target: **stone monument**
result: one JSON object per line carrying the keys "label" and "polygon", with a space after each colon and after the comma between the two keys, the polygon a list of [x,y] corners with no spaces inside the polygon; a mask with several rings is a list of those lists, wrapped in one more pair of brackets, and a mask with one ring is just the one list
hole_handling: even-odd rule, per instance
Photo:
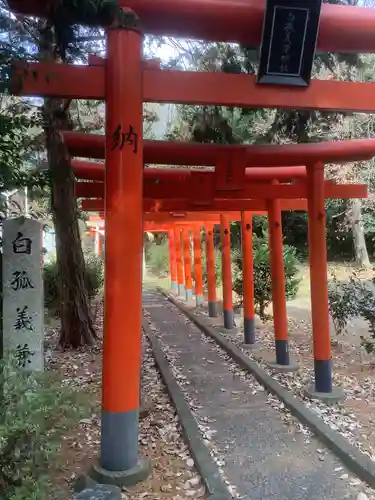
{"label": "stone monument", "polygon": [[44,371],[44,305],[42,271],[42,226],[38,221],[22,217],[5,220],[3,225],[3,340],[4,354],[12,356],[18,366],[22,369],[30,371]]}

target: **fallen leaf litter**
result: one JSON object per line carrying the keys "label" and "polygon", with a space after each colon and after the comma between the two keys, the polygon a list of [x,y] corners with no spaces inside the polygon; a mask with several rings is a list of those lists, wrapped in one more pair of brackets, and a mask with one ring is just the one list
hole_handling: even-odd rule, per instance
{"label": "fallen leaf litter", "polygon": [[[312,369],[304,366],[303,370],[291,373],[275,373],[267,367],[266,363],[258,358],[256,360],[265,371],[300,399],[309,408],[333,429],[338,431],[350,442],[375,461],[375,449],[368,447],[368,443],[362,443],[353,431],[361,429],[361,425],[353,412],[348,410],[341,404],[329,405],[317,400],[310,401],[305,395],[304,390],[311,381],[313,374]],[[227,363],[230,370],[249,384],[253,394],[260,391],[265,391],[264,387],[259,384],[250,373],[243,370],[211,339],[200,332],[202,342],[210,344],[212,349]],[[294,426],[295,430],[305,435],[305,445],[310,444],[312,435],[311,431],[297,420],[277,397],[267,394],[267,401],[270,406],[279,411],[281,417],[285,424]],[[359,479],[349,474],[342,474],[341,479],[346,480],[351,487],[358,491],[359,489],[357,500],[375,500],[375,490]],[[223,329],[219,329],[222,335],[241,349],[243,353],[251,359],[255,359],[254,354],[248,351],[242,345],[243,340],[242,333],[232,335]],[[262,336],[262,349],[274,350],[274,340],[272,332],[268,331],[266,335]],[[159,339],[163,345],[163,349],[169,361],[173,358],[172,362],[176,365],[176,357],[170,351],[169,347],[162,343],[162,337],[159,332]],[[358,396],[359,392],[365,398],[365,392],[356,387],[354,393]],[[343,382],[338,380],[338,375],[334,374],[334,383]],[[319,453],[319,460],[324,460],[324,453]],[[186,317],[182,312],[178,311],[178,315]],[[184,323],[192,323],[187,318]],[[178,371],[178,365],[174,367],[174,371]],[[183,300],[177,299],[183,304]],[[375,394],[375,386],[373,382],[374,392]],[[171,307],[175,306],[169,303]]]}
{"label": "fallen leaf litter", "polygon": [[[182,436],[179,419],[166,391],[160,375],[156,367],[148,340],[143,336],[142,388],[142,398],[148,411],[147,417],[141,419],[139,432],[140,454],[149,457],[152,462],[152,474],[146,481],[133,488],[123,489],[122,496],[124,500],[184,500],[205,498],[206,491],[187,446]],[[58,372],[62,377],[64,385],[79,389],[86,388],[95,400],[93,415],[83,419],[75,426],[67,430],[62,443],[55,470],[50,474],[55,491],[61,490],[61,499],[65,499],[76,477],[87,472],[92,461],[98,456],[100,441],[100,397],[101,375],[101,341],[96,347],[63,352],[57,348],[58,331],[50,329],[47,335],[47,366],[52,371]],[[101,335],[102,327],[102,306],[96,320],[97,331]]]}

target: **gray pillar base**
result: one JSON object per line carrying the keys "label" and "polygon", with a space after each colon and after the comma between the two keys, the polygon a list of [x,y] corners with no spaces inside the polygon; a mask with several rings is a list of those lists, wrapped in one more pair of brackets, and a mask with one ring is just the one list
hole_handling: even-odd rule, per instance
{"label": "gray pillar base", "polygon": [[223,311],[224,323],[224,328],[228,330],[233,330],[235,327],[234,323],[234,319],[233,310],[225,310]]}
{"label": "gray pillar base", "polygon": [[254,345],[255,343],[255,319],[253,318],[248,318],[244,317],[244,345]]}
{"label": "gray pillar base", "polygon": [[178,284],[178,295],[181,297],[185,297],[185,288],[183,284]]}
{"label": "gray pillar base", "polygon": [[186,289],[186,293],[185,297],[187,302],[191,302],[192,301],[193,293],[192,295],[192,290],[188,289]]}
{"label": "gray pillar base", "polygon": [[98,462],[92,465],[90,472],[90,476],[96,481],[101,484],[109,484],[121,487],[126,486],[133,486],[140,482],[144,481],[151,474],[151,464],[149,460],[144,458],[140,458],[136,466],[130,469],[123,471],[109,471],[101,467]]}
{"label": "gray pillar base", "polygon": [[332,404],[336,403],[345,399],[345,393],[341,388],[337,387],[332,387],[332,392],[326,393],[316,391],[315,384],[313,384],[306,388],[304,392],[307,397],[311,399],[317,399],[322,401],[328,404]]}
{"label": "gray pillar base", "polygon": [[216,301],[212,302],[213,301],[209,302],[208,303],[208,308],[209,316],[214,318],[218,317],[218,305]]}
{"label": "gray pillar base", "polygon": [[171,283],[171,291],[173,294],[177,294],[178,292],[178,287],[177,282],[173,281]]}
{"label": "gray pillar base", "polygon": [[199,295],[196,295],[196,306],[198,307],[202,307],[204,304],[204,300],[203,296]]}
{"label": "gray pillar base", "polygon": [[295,361],[291,360],[290,360],[289,364],[285,365],[278,364],[275,362],[270,362],[266,363],[267,367],[269,368],[276,373],[282,373],[293,372],[298,370],[299,366]]}

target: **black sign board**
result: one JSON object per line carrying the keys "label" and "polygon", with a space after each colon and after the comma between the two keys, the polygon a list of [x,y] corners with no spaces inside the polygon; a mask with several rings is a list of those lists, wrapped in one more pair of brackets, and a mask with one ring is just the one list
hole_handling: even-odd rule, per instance
{"label": "black sign board", "polygon": [[322,0],[267,0],[267,5],[264,22],[258,77],[258,84],[267,84],[301,86],[309,86],[318,33]]}

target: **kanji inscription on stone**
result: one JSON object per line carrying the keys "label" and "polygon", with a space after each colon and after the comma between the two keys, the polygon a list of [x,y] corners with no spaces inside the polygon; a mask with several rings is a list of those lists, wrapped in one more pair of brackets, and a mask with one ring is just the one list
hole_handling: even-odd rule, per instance
{"label": "kanji inscription on stone", "polygon": [[33,371],[42,371],[44,367],[44,352],[43,345],[44,327],[43,323],[44,313],[43,287],[41,261],[42,243],[42,225],[37,221],[23,217],[5,220],[3,224],[3,333],[4,353],[13,357],[16,364],[22,369]]}

